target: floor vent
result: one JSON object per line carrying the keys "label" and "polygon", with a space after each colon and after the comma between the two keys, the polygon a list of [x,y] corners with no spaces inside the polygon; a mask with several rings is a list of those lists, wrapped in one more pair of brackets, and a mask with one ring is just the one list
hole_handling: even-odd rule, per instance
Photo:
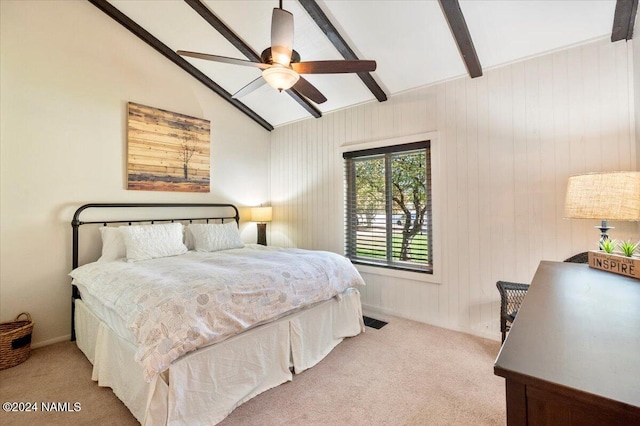
{"label": "floor vent", "polygon": [[388,323],[386,322],[368,317],[363,315],[364,325],[376,329],[380,329]]}

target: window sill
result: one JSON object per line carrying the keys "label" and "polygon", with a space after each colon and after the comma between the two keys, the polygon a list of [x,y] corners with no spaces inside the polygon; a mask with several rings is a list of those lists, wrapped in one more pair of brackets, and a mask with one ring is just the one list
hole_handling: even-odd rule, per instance
{"label": "window sill", "polygon": [[357,270],[361,273],[385,276],[415,281],[432,284],[441,284],[440,277],[434,274],[423,273],[383,267],[354,263]]}

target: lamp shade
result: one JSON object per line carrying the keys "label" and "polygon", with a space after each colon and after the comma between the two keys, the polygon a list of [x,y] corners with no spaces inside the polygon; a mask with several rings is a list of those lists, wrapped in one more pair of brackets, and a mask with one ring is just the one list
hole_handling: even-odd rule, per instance
{"label": "lamp shade", "polygon": [[611,172],[609,173],[595,173],[571,176],[568,181],[564,214],[564,218],[611,220],[640,220],[640,172]]}
{"label": "lamp shade", "polygon": [[255,207],[251,208],[251,221],[256,222],[270,222],[272,219],[272,207],[268,206],[269,207]]}
{"label": "lamp shade", "polygon": [[280,91],[287,90],[296,84],[300,77],[298,73],[288,67],[280,66],[275,66],[265,69],[262,73],[263,77],[270,86]]}

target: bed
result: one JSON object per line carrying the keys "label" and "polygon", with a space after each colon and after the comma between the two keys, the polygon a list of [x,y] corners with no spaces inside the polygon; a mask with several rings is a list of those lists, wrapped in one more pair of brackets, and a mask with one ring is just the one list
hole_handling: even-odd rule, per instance
{"label": "bed", "polygon": [[[88,204],[78,208],[73,217],[72,338],[93,365],[92,379],[114,391],[142,425],[214,424],[220,422],[240,404],[269,389],[295,379],[294,375],[314,366],[345,338],[355,336],[364,331],[358,286],[365,283],[348,259],[334,253],[243,244],[238,233],[239,210],[232,204],[138,203]],[[98,247],[100,258],[80,250],[80,240],[83,245]]]}

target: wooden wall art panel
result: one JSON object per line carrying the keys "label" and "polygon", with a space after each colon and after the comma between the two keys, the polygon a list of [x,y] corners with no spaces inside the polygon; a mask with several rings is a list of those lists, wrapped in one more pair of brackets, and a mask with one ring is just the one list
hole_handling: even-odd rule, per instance
{"label": "wooden wall art panel", "polygon": [[127,150],[127,190],[138,190],[192,192],[210,192],[210,121],[129,102],[128,107]]}

